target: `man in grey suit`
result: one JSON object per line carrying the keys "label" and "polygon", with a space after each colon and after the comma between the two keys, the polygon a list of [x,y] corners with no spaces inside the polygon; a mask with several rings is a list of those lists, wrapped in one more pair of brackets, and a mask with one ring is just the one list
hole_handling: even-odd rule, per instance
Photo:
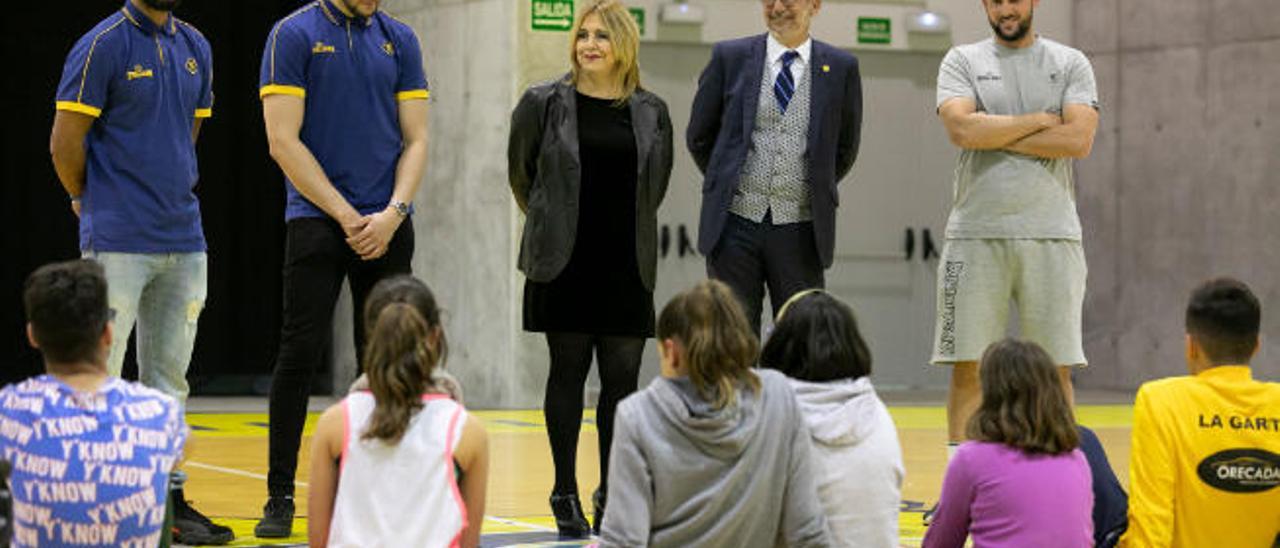
{"label": "man in grey suit", "polygon": [[716,43],[710,61],[700,77],[686,136],[688,148],[704,177],[698,247],[707,259],[708,276],[730,284],[740,298],[758,335],[765,286],[774,312],[796,291],[824,286],[824,270],[833,263],[838,183],[851,169],[857,154],[861,123],[861,83],[856,57],[809,36],[810,20],[821,8],[821,0],[760,0],[769,33]]}

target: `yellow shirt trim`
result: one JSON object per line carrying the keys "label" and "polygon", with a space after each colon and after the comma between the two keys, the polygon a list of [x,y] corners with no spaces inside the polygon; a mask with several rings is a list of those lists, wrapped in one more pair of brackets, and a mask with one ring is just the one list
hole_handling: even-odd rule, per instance
{"label": "yellow shirt trim", "polygon": [[401,101],[419,99],[429,99],[429,91],[424,89],[419,89],[417,90],[410,90],[398,92],[396,95],[397,100]]}
{"label": "yellow shirt trim", "polygon": [[300,87],[294,86],[273,84],[260,87],[260,98],[269,95],[275,94],[295,96],[301,98],[305,98],[305,89]]}
{"label": "yellow shirt trim", "polygon": [[1196,378],[1205,379],[1222,379],[1231,382],[1247,382],[1253,380],[1252,373],[1250,366],[1246,364],[1240,365],[1219,365],[1208,368],[1195,375]]}
{"label": "yellow shirt trim", "polygon": [[56,101],[56,110],[76,112],[88,115],[96,118],[100,116],[101,112],[100,108],[95,107],[78,102],[72,101]]}
{"label": "yellow shirt trim", "polygon": [[208,118],[212,116],[212,108],[205,108],[203,109],[196,109],[194,116],[197,118]]}

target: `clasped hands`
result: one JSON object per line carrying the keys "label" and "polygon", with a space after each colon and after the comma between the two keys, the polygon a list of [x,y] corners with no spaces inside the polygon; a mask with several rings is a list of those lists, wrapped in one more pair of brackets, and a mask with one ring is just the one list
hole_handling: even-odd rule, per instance
{"label": "clasped hands", "polygon": [[366,261],[378,259],[386,253],[390,242],[404,217],[392,209],[388,208],[378,212],[358,217],[354,221],[341,223],[347,237],[346,242],[361,259]]}

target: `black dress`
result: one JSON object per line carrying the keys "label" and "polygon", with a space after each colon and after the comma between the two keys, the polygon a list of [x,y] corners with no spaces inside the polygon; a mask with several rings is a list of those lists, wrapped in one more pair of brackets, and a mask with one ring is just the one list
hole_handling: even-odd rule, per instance
{"label": "black dress", "polygon": [[525,330],[540,332],[569,332],[605,335],[647,337],[653,336],[655,323],[652,292],[644,287],[639,274],[636,245],[637,149],[628,106],[615,107],[613,99],[599,99],[576,93],[581,179],[578,217],[575,244],[568,264],[554,280],[544,283],[525,281],[523,320]]}

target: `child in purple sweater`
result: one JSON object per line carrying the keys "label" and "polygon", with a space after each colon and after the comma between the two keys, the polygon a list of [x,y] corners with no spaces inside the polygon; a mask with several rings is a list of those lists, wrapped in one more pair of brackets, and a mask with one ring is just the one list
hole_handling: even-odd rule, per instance
{"label": "child in purple sweater", "polygon": [[983,402],[966,426],[969,441],[961,445],[947,468],[938,509],[925,537],[923,547],[962,547],[970,534],[975,548],[1000,547],[1092,547],[1092,481],[1088,463],[1078,448],[1078,431],[1051,358],[1035,343],[1007,339],[990,345],[981,359],[980,372]]}

